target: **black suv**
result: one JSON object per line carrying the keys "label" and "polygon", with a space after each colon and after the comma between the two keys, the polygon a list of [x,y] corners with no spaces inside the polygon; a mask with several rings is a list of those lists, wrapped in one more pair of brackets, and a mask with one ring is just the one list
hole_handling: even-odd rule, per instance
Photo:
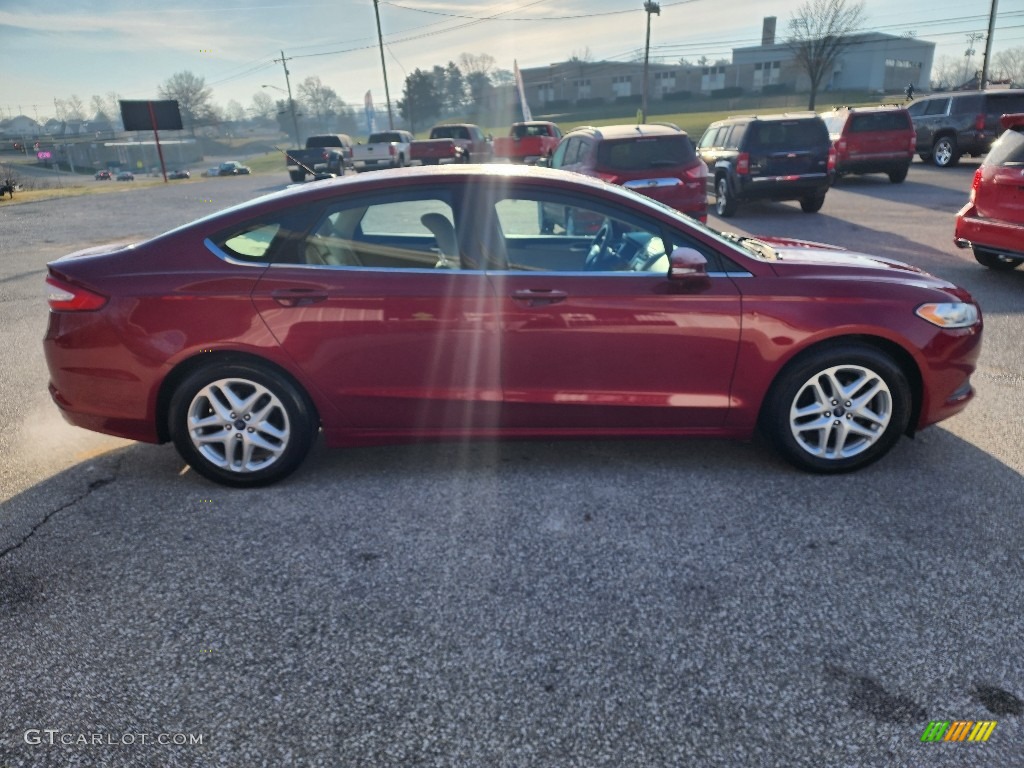
{"label": "black suv", "polygon": [[955,167],[962,155],[980,156],[988,152],[995,139],[1001,131],[1000,115],[1024,112],[1024,88],[985,91],[964,91],[935,94],[921,98],[908,106],[916,134],[916,150],[923,161],[930,161],[939,167]]}
{"label": "black suv", "polygon": [[835,154],[825,122],[816,113],[787,113],[771,115],[731,117],[711,124],[698,142],[697,151],[708,167],[708,192],[716,197],[715,212],[722,217],[732,216],[742,200],[799,200],[803,211],[809,213],[819,211],[835,175]]}

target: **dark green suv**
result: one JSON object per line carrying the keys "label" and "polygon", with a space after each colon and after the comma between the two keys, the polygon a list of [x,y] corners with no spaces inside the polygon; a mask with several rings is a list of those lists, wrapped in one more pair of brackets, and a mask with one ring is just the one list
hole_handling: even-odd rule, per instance
{"label": "dark green suv", "polygon": [[708,167],[708,192],[716,198],[714,210],[721,217],[733,216],[740,202],[754,200],[799,200],[803,212],[814,213],[822,207],[826,193],[835,176],[835,154],[826,124],[818,114],[808,112],[750,116],[736,116],[712,123],[698,142],[697,151]]}

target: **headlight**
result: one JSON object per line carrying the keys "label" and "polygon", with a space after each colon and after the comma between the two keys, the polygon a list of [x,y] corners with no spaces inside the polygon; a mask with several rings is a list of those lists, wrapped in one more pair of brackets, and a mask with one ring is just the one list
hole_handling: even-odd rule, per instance
{"label": "headlight", "polygon": [[915,314],[930,323],[942,328],[959,328],[970,327],[978,322],[979,314],[977,307],[973,304],[961,302],[950,302],[946,303],[930,303],[922,305],[916,309]]}

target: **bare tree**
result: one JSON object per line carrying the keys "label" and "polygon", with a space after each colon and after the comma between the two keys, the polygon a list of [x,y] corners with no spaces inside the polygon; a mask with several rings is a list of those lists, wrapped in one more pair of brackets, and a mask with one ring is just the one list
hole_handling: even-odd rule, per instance
{"label": "bare tree", "polygon": [[69,99],[59,99],[55,100],[55,109],[57,119],[64,121],[80,121],[86,119],[85,106],[81,99],[76,95],[72,95]]}
{"label": "bare tree", "polygon": [[1016,86],[1024,85],[1024,47],[1017,47],[1001,51],[994,56],[993,74],[1000,79],[1008,79]]}
{"label": "bare tree", "polygon": [[962,71],[962,64],[959,57],[952,57],[945,55],[938,58],[934,63],[931,72],[930,86],[934,90],[943,90],[952,88],[959,84]]}
{"label": "bare tree", "polygon": [[840,54],[852,44],[851,36],[864,22],[864,2],[848,4],[846,0],[808,0],[792,14],[789,24],[789,35],[785,42],[793,52],[795,63],[809,76],[810,84],[809,109],[814,110],[817,92],[827,75],[831,75],[834,66]]}
{"label": "bare tree", "polygon": [[316,115],[319,131],[326,131],[328,123],[332,117],[336,116],[344,105],[334,89],[324,84],[318,76],[310,76],[297,86],[298,96],[308,114]]}
{"label": "bare tree", "polygon": [[194,134],[196,126],[213,120],[215,116],[211,100],[212,90],[205,85],[205,79],[197,76],[187,70],[175,74],[158,88],[158,94],[162,99],[177,100],[184,127]]}
{"label": "bare tree", "polygon": [[496,61],[494,57],[488,53],[474,54],[464,52],[459,55],[459,67],[464,77],[468,78],[471,75],[479,73],[489,77],[496,65]]}
{"label": "bare tree", "polygon": [[263,91],[259,91],[253,95],[251,111],[254,116],[269,120],[275,117],[277,110],[274,99]]}

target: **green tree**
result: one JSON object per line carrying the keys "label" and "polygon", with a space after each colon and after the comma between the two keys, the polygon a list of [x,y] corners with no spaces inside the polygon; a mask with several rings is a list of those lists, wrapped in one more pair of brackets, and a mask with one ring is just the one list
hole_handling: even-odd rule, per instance
{"label": "green tree", "polygon": [[416,132],[416,125],[425,125],[438,114],[438,96],[435,86],[435,80],[432,73],[421,70],[417,68],[406,78],[402,97],[397,103],[398,111],[408,123],[411,131]]}
{"label": "green tree", "polygon": [[814,110],[817,93],[826,76],[830,76],[840,54],[849,47],[852,41],[850,37],[864,22],[864,2],[848,4],[846,0],[808,0],[792,14],[789,24],[789,34],[785,42],[793,52],[795,64],[807,74],[810,81],[810,92],[808,109]]}
{"label": "green tree", "polygon": [[177,100],[184,127],[194,135],[196,127],[213,122],[217,118],[212,103],[212,89],[205,85],[205,79],[197,76],[186,70],[173,75],[162,85],[158,88],[158,94],[162,99]]}
{"label": "green tree", "polygon": [[458,113],[462,108],[465,101],[466,84],[460,69],[453,61],[450,60],[445,70],[444,93],[444,100],[447,110],[451,113]]}

